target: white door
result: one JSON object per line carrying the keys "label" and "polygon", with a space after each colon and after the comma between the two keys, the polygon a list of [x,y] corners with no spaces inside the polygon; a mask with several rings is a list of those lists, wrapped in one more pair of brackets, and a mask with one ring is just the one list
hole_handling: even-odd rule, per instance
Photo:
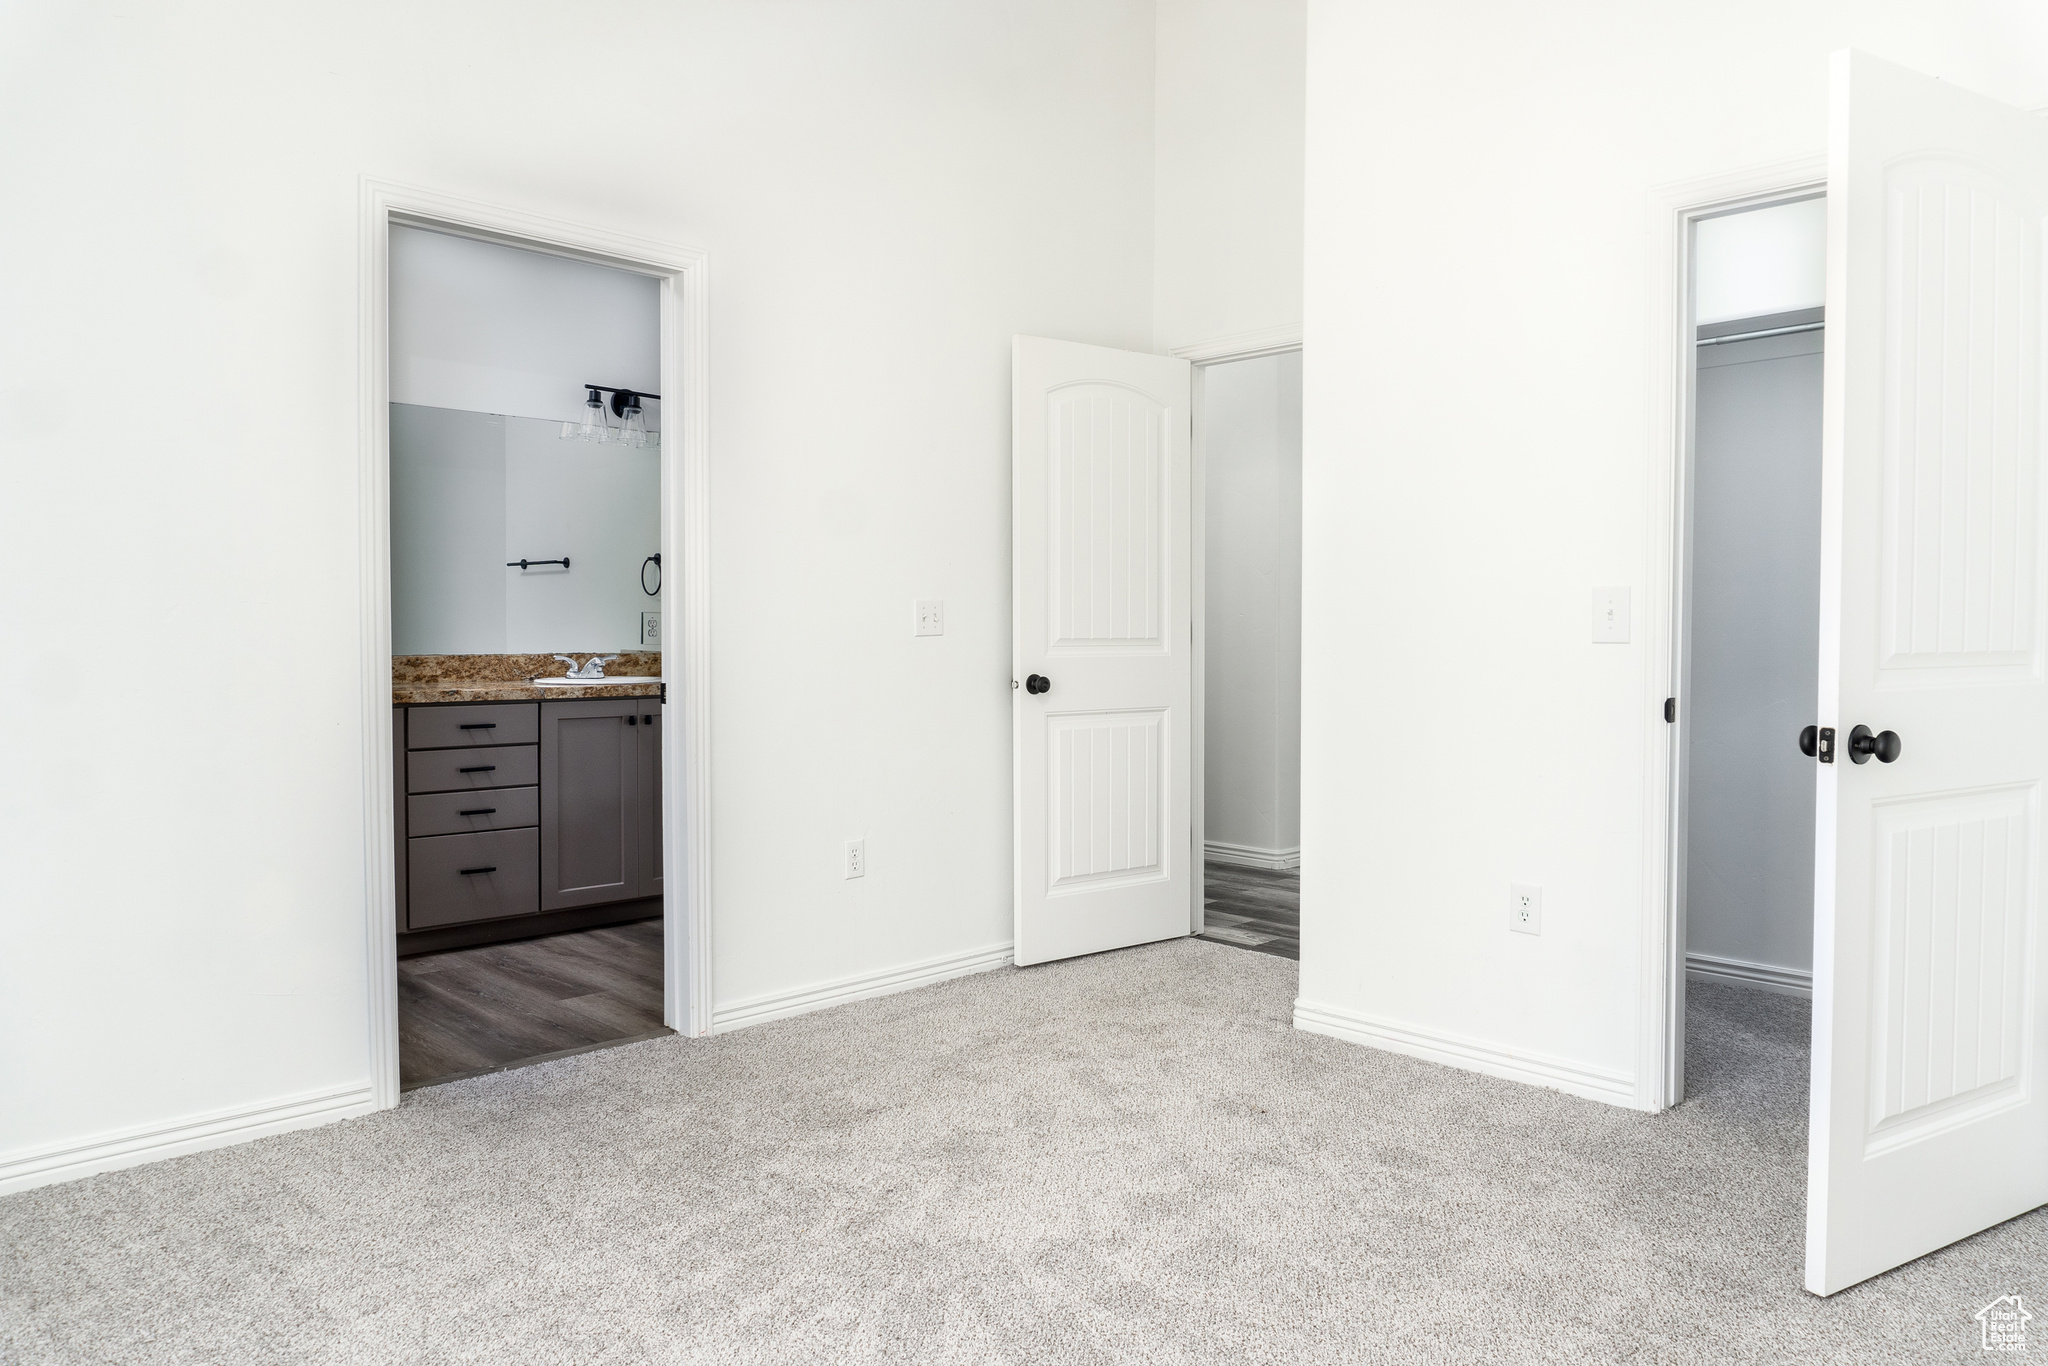
{"label": "white door", "polygon": [[1013,343],[1013,689],[1015,804],[1015,963],[1026,965],[1191,933],[1191,366],[1182,359],[1020,336]]}
{"label": "white door", "polygon": [[[1838,53],[1833,64],[1823,467],[1820,725],[1834,729],[1834,762],[1818,766],[1815,961],[1806,1287],[1829,1294],[2048,1201],[2048,1046],[2041,843],[2048,732],[2042,541],[2043,224],[2048,208],[2048,122],[1858,53]],[[1899,737],[1897,758],[1852,752],[1854,727]]]}

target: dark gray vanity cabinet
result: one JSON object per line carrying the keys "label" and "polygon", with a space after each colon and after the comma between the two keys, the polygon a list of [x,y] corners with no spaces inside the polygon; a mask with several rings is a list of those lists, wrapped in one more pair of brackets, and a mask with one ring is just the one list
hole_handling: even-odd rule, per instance
{"label": "dark gray vanity cabinet", "polygon": [[541,727],[543,908],[559,910],[639,897],[641,893],[642,800],[639,771],[639,698],[573,700],[544,704]]}
{"label": "dark gray vanity cabinet", "polygon": [[660,701],[631,697],[514,703],[420,705],[400,708],[395,715],[400,952],[434,951],[454,932],[467,944],[660,913],[662,882]]}

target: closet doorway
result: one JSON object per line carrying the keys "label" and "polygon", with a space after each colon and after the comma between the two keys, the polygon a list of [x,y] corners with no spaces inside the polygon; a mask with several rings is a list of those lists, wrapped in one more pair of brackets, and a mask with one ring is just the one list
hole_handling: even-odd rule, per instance
{"label": "closet doorway", "polygon": [[[1813,955],[1816,792],[1812,760],[1798,746],[1817,704],[1820,639],[1822,431],[1826,200],[1811,194],[1695,221],[1691,256],[1691,448],[1679,685],[1669,715],[1678,726],[1681,836],[1677,873],[1685,980],[1681,1035],[1688,1094],[1740,1085],[1792,1119],[1805,1112]],[[1719,1075],[1733,1067],[1757,1073],[1736,1078]]]}
{"label": "closet doorway", "polygon": [[1197,361],[1194,392],[1197,550],[1196,627],[1197,845],[1201,858],[1197,934],[1205,939],[1297,961],[1300,956],[1300,725],[1302,468],[1302,353],[1298,345],[1263,353]]}

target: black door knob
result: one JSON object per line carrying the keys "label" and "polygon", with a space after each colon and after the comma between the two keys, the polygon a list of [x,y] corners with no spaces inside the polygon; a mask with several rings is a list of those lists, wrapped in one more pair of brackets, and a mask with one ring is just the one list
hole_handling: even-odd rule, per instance
{"label": "black door knob", "polygon": [[1858,724],[1849,735],[1851,761],[1857,764],[1866,763],[1873,755],[1884,763],[1894,762],[1900,757],[1902,746],[1900,738],[1895,732],[1888,730],[1874,734],[1865,726]]}
{"label": "black door knob", "polygon": [[1034,673],[1028,676],[1025,686],[1027,692],[1035,695],[1049,692],[1052,683],[1049,678]]}
{"label": "black door knob", "polygon": [[1817,752],[1817,743],[1818,727],[1810,725],[1800,731],[1798,744],[1801,753],[1807,757],[1815,757]]}

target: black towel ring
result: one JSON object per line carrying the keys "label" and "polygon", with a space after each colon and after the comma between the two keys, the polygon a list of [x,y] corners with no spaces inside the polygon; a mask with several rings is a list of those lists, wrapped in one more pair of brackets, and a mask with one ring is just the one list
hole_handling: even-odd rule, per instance
{"label": "black towel ring", "polygon": [[[661,588],[661,556],[657,553],[646,558],[643,562],[641,573],[641,585],[644,593],[649,596],[658,596]],[[652,589],[647,588],[645,580],[647,567],[650,563],[656,568],[656,586]]]}

